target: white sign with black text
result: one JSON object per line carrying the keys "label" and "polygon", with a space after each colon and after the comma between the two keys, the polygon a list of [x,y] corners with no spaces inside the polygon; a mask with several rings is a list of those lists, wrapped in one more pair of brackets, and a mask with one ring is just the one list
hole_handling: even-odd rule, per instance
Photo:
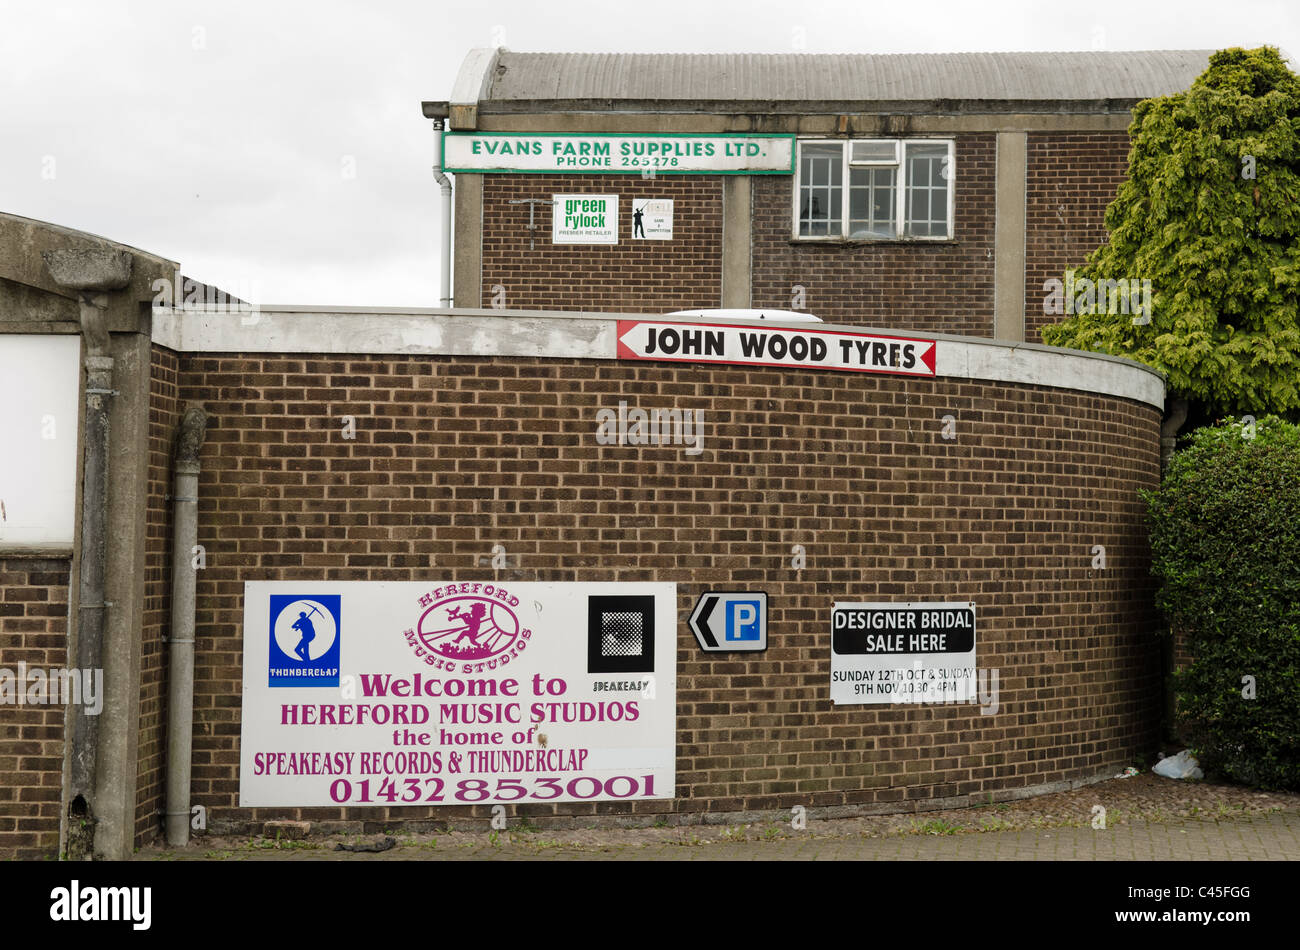
{"label": "white sign with black text", "polygon": [[803,327],[795,328],[733,324],[717,324],[622,320],[618,322],[617,358],[817,369],[911,376],[935,376],[938,341]]}
{"label": "white sign with black text", "polygon": [[835,704],[941,703],[975,702],[977,694],[975,604],[967,602],[951,603],[835,603],[832,612],[831,700]]}
{"label": "white sign with black text", "polygon": [[671,240],[673,236],[673,199],[633,199],[631,203],[632,209],[632,239],[637,240]]}

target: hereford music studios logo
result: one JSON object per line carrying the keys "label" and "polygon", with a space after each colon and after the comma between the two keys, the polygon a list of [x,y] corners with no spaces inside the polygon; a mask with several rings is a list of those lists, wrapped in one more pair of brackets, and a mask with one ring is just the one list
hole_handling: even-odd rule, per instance
{"label": "hereford music studios logo", "polygon": [[466,661],[465,669],[493,669],[508,662],[524,649],[533,631],[523,627],[515,610],[521,602],[504,588],[490,584],[459,583],[433,590],[420,598],[420,605],[425,608],[415,628],[405,631],[405,637],[415,652],[426,664],[440,668],[452,668],[457,661]]}
{"label": "hereford music studios logo", "polygon": [[341,594],[304,596],[290,595],[270,595],[269,687],[307,687],[338,686],[341,633]]}

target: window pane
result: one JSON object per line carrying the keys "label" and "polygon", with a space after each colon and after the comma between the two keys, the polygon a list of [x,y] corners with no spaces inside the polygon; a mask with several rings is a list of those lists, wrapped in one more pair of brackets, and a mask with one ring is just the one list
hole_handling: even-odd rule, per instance
{"label": "window pane", "polygon": [[800,205],[799,234],[805,236],[839,235],[841,231],[842,209],[842,147],[835,144],[802,146],[800,150],[800,174],[799,193]]}
{"label": "window pane", "polygon": [[854,142],[852,146],[850,162],[880,162],[893,163],[897,162],[897,142]]}
{"label": "window pane", "polygon": [[850,238],[895,238],[895,214],[896,168],[882,167],[850,168]]}
{"label": "window pane", "polygon": [[946,144],[909,143],[905,146],[907,175],[905,215],[905,232],[906,236],[931,237],[948,237],[947,207],[949,182],[946,167],[948,148]]}

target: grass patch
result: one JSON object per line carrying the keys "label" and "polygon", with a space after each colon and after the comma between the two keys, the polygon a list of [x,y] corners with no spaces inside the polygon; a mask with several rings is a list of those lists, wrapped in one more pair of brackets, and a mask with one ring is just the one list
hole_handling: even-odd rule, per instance
{"label": "grass patch", "polygon": [[936,818],[921,824],[913,823],[914,832],[918,834],[935,835],[951,835],[961,833],[963,828],[944,819]]}

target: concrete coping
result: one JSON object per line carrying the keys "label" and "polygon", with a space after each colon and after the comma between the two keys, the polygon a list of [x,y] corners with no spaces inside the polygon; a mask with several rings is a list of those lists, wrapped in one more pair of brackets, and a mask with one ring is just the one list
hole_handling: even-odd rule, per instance
{"label": "concrete coping", "polygon": [[[452,356],[617,359],[618,321],[697,324],[730,322],[695,317],[648,314],[446,308],[436,309],[226,305],[154,308],[152,342],[178,352]],[[743,325],[808,332],[822,331],[888,336],[936,342],[936,376],[1037,385],[1129,398],[1163,409],[1166,395],[1164,375],[1149,366],[1125,358],[1027,343],[915,331],[836,324],[762,320]],[[776,367],[787,372],[825,373],[833,369]]]}
{"label": "concrete coping", "polygon": [[0,558],[15,559],[64,559],[72,557],[74,552],[72,543],[62,542],[42,542],[0,541]]}

